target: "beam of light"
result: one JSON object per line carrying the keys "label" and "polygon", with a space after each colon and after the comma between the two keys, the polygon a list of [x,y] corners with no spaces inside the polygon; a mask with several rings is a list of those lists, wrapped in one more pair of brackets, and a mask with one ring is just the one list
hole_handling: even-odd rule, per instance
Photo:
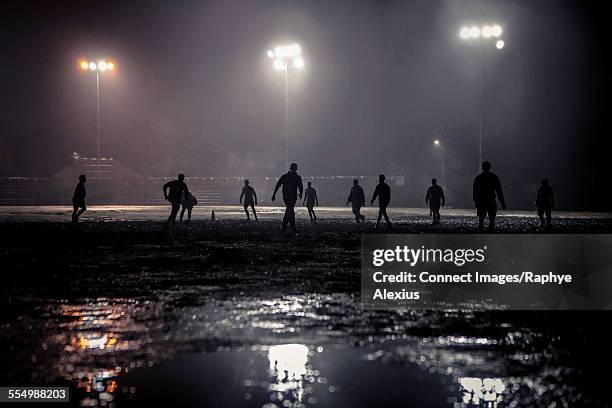
{"label": "beam of light", "polygon": [[486,38],[490,38],[492,35],[492,27],[487,25],[486,25],[482,27],[481,32],[483,37]]}
{"label": "beam of light", "polygon": [[495,24],[497,25],[492,26],[491,29],[491,33],[493,37],[500,37],[503,31],[501,27],[502,26]]}
{"label": "beam of light", "polygon": [[462,27],[460,31],[460,37],[465,40],[469,39],[470,37],[470,28],[466,27]]}
{"label": "beam of light", "polygon": [[294,67],[298,69],[302,69],[304,66],[304,62],[303,58],[299,57],[298,57],[294,59],[293,62]]}
{"label": "beam of light", "polygon": [[89,65],[89,69],[91,70],[95,70],[93,71],[97,70],[97,64],[94,62],[90,62]]}
{"label": "beam of light", "polygon": [[300,45],[296,44],[289,45],[279,46],[274,49],[274,57],[284,59],[295,58],[301,55],[301,49]]}
{"label": "beam of light", "polygon": [[89,68],[89,63],[86,61],[81,61],[80,64],[81,69],[86,70]]}
{"label": "beam of light", "polygon": [[503,49],[505,45],[505,42],[502,40],[498,40],[496,43],[496,48],[499,50]]}
{"label": "beam of light", "polygon": [[274,63],[273,65],[275,70],[284,70],[285,68],[285,63],[283,60],[279,59],[275,59]]}
{"label": "beam of light", "polygon": [[480,37],[480,28],[476,26],[472,26],[470,29],[470,37],[476,39]]}

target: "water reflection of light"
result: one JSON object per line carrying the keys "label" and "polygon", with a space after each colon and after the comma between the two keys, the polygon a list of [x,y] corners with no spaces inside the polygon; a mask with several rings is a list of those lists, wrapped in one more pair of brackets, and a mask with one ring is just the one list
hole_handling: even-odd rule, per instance
{"label": "water reflection of light", "polygon": [[64,377],[73,380],[82,394],[79,402],[79,406],[112,406],[117,392],[117,378],[123,370],[144,365],[142,361],[133,361],[129,358],[121,364],[116,364],[118,353],[140,350],[147,340],[145,335],[148,330],[146,326],[136,321],[134,317],[143,308],[137,300],[118,298],[97,298],[75,303],[60,303],[49,308],[50,322],[54,322],[60,332],[52,336],[53,342],[64,346],[58,360],[59,373]]}
{"label": "water reflection of light", "polygon": [[277,392],[274,398],[280,402],[293,400],[302,401],[304,394],[304,380],[309,371],[308,356],[309,350],[307,346],[300,344],[286,344],[282,345],[271,346],[268,351],[268,355],[270,375],[274,378],[270,385],[270,390]]}
{"label": "water reflection of light", "polygon": [[98,349],[102,350],[106,348],[111,348],[117,344],[117,340],[112,334],[102,334],[104,335],[97,334],[79,335],[78,340],[77,339],[79,348],[84,349]]}
{"label": "water reflection of light", "polygon": [[287,344],[283,345],[271,346],[268,352],[268,357],[270,364],[270,370],[277,375],[277,381],[282,381],[298,379],[307,372],[308,354],[308,347],[300,344]]}
{"label": "water reflection of light", "polygon": [[473,377],[462,377],[458,379],[463,391],[463,402],[466,404],[480,405],[486,407],[497,407],[497,404],[502,401],[503,397],[502,396],[506,388],[502,379],[498,378],[484,378],[484,379]]}

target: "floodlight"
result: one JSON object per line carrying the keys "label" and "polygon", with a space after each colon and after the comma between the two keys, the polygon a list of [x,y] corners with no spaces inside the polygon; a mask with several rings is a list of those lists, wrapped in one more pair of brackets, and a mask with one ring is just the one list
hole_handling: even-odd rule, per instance
{"label": "floodlight", "polygon": [[481,32],[483,37],[488,38],[492,36],[492,27],[486,25],[482,27]]}
{"label": "floodlight", "polygon": [[279,46],[274,49],[274,56],[281,59],[292,58],[298,57],[301,53],[301,47],[297,44],[290,44],[292,45]]}

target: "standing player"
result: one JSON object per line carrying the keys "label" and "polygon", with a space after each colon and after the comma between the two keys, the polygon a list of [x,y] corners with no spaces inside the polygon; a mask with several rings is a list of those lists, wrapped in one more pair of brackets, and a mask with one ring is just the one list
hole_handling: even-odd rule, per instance
{"label": "standing player", "polygon": [[440,224],[440,207],[445,204],[445,199],[444,195],[443,190],[437,183],[437,178],[432,178],[432,184],[427,191],[425,200],[427,205],[429,204],[430,209],[433,219],[433,225]]}
{"label": "standing player", "polygon": [[497,207],[496,198],[498,198],[504,211],[506,208],[506,202],[503,194],[499,177],[491,171],[491,164],[488,160],[482,163],[482,172],[474,179],[473,188],[473,200],[476,207],[479,220],[478,231],[482,232],[484,228],[484,219],[488,216],[489,220],[488,231],[493,233],[495,226],[495,220],[497,212]]}
{"label": "standing player", "polygon": [[244,197],[244,210],[246,214],[248,220],[250,220],[250,217],[248,209],[249,205],[251,207],[255,220],[258,221],[257,215],[254,206],[257,205],[257,197],[254,188],[249,185],[249,181],[247,178],[244,183],[239,201],[241,204]]}
{"label": "standing player", "polygon": [[295,214],[294,209],[297,199],[302,198],[303,190],[302,178],[297,173],[297,169],[298,167],[296,163],[292,163],[288,172],[281,176],[275,187],[271,200],[274,201],[276,197],[276,193],[282,185],[283,202],[284,201],[286,208],[282,224],[281,232],[285,232],[287,225],[291,226],[294,233],[296,232],[295,223]]}
{"label": "standing player", "polygon": [[171,212],[168,218],[167,223],[169,225],[174,225],[176,222],[176,217],[178,213],[181,206],[181,200],[184,194],[186,197],[189,192],[186,184],[184,181],[185,176],[181,172],[176,180],[171,181],[163,185],[163,191],[165,199],[170,202],[171,206]]}
{"label": "standing player", "polygon": [[79,175],[79,181],[75,189],[72,200],[73,207],[72,220],[73,223],[77,223],[79,218],[86,210],[85,197],[86,199],[86,190],[85,186],[86,180],[86,175]]}
{"label": "standing player", "polygon": [[307,207],[309,216],[310,218],[310,222],[316,222],[317,219],[314,210],[314,205],[318,206],[319,204],[316,190],[313,188],[311,182],[308,182],[305,192],[303,204]]}
{"label": "standing player", "polygon": [[390,186],[385,182],[385,175],[381,174],[379,177],[379,183],[376,187],[371,201],[371,206],[378,197],[379,207],[379,212],[376,227],[377,229],[383,216],[389,229],[393,226],[392,225],[387,214],[386,210],[390,202],[391,194]]}
{"label": "standing player", "polygon": [[535,204],[538,209],[538,214],[541,223],[540,227],[545,227],[545,220],[544,216],[546,216],[546,224],[547,228],[551,228],[551,212],[554,205],[554,200],[553,189],[550,187],[548,178],[541,181],[541,186],[539,189]]}
{"label": "standing player", "polygon": [[363,188],[359,184],[359,182],[356,178],[353,182],[353,187],[351,188],[349,196],[346,203],[348,205],[350,202],[352,205],[352,211],[355,217],[356,223],[364,222],[365,216],[360,213],[361,206],[365,206],[365,194]]}

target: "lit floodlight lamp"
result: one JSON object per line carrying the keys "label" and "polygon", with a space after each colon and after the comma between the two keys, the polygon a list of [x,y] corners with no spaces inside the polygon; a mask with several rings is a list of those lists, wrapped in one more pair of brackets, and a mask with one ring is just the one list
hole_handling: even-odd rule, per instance
{"label": "lit floodlight lamp", "polygon": [[275,59],[273,66],[275,70],[284,70],[285,68],[285,63],[283,60],[279,59]]}
{"label": "lit floodlight lamp", "polygon": [[485,38],[490,38],[492,35],[492,31],[493,31],[491,26],[486,25],[482,27],[481,32],[482,36]]}
{"label": "lit floodlight lamp", "polygon": [[470,32],[470,28],[466,27],[462,27],[460,31],[460,37],[465,40],[469,39],[471,35]]}
{"label": "lit floodlight lamp", "polygon": [[502,26],[495,24],[497,25],[492,26],[491,29],[491,33],[493,37],[500,37],[503,31],[501,27]]}
{"label": "lit floodlight lamp", "polygon": [[304,62],[303,58],[299,57],[298,57],[294,59],[293,62],[294,67],[298,69],[302,69],[304,66]]}
{"label": "lit floodlight lamp", "polygon": [[284,59],[295,58],[301,55],[301,47],[297,44],[290,44],[292,45],[279,46],[274,49],[274,57]]}
{"label": "lit floodlight lamp", "polygon": [[273,58],[275,57],[274,51],[270,50],[267,51],[267,56],[272,59]]}
{"label": "lit floodlight lamp", "polygon": [[89,65],[89,69],[91,70],[95,70],[93,71],[97,70],[97,66],[95,62],[90,62]]}
{"label": "lit floodlight lamp", "polygon": [[112,71],[115,68],[114,63],[110,62],[108,62],[107,65],[107,69]]}
{"label": "lit floodlight lamp", "polygon": [[476,26],[472,26],[470,29],[470,37],[476,39],[480,37],[480,28]]}
{"label": "lit floodlight lamp", "polygon": [[434,140],[434,145],[438,146],[439,144],[440,146],[440,141],[437,139]]}
{"label": "lit floodlight lamp", "polygon": [[108,66],[106,62],[104,61],[100,61],[99,60],[98,65],[99,70],[103,72],[107,70],[108,68]]}
{"label": "lit floodlight lamp", "polygon": [[89,63],[86,61],[81,61],[80,64],[81,69],[86,70],[89,68]]}
{"label": "lit floodlight lamp", "polygon": [[499,50],[503,49],[505,45],[505,42],[502,40],[498,40],[496,43],[496,48]]}

